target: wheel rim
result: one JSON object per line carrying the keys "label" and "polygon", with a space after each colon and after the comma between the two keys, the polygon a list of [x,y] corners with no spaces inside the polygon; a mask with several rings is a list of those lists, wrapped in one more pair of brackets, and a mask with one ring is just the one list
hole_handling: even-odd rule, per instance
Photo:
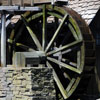
{"label": "wheel rim", "polygon": [[[10,45],[9,47],[9,51],[11,51],[11,47],[15,46],[14,47],[16,48],[12,50],[15,52],[22,51],[30,51],[28,52],[37,51],[42,51],[45,53],[46,59],[45,66],[50,67],[52,67],[54,70],[54,79],[58,88],[59,89],[61,94],[61,98],[67,99],[69,97],[70,97],[77,87],[80,81],[80,78],[83,71],[84,63],[84,45],[83,41],[82,34],[75,20],[68,14],[66,9],[65,8],[57,7],[56,6],[52,7],[51,5],[43,5],[42,7],[41,5],[42,10],[43,11],[34,13],[28,12],[24,13],[26,14],[21,15],[21,20],[19,21],[20,25],[20,26],[17,25],[16,29],[13,29],[8,40],[9,43],[14,44],[13,46]],[[24,31],[25,33],[27,32],[29,36],[24,37]],[[51,24],[55,26],[56,27],[52,29]],[[34,24],[33,26],[29,25],[33,23]],[[29,38],[30,40],[31,41],[27,42]],[[39,29],[39,30],[37,33],[36,31]],[[24,42],[22,42],[23,40],[24,38]],[[71,39],[68,38],[72,37],[71,38]],[[63,83],[64,81],[65,83],[65,84]],[[40,25],[39,27],[37,26]],[[53,30],[48,30],[51,29]],[[67,36],[65,35],[68,34]],[[59,98],[60,100],[60,97],[58,97]],[[40,32],[41,30],[41,34]],[[26,39],[26,43],[25,41]]]}

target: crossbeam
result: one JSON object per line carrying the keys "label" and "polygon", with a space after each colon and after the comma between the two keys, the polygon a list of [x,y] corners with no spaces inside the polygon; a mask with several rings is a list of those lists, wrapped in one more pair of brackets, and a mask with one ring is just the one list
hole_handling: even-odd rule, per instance
{"label": "crossbeam", "polygon": [[13,11],[17,12],[30,11],[38,11],[42,10],[38,7],[30,7],[32,6],[28,7],[16,6],[0,6],[0,12],[5,11],[9,13],[10,12],[15,12]]}
{"label": "crossbeam", "polygon": [[59,2],[60,2],[60,4],[64,5],[65,4],[69,1],[67,0],[3,0],[1,1],[0,1],[2,5],[10,5],[8,6],[14,5],[27,6],[33,6],[39,4],[44,4],[49,3],[53,5]]}

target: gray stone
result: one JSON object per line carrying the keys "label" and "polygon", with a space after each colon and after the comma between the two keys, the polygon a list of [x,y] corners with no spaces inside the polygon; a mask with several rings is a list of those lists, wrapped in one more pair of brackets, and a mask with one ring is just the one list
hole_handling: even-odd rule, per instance
{"label": "gray stone", "polygon": [[[54,84],[53,82],[52,69],[46,68],[19,68],[21,69],[17,68],[8,68],[8,66],[5,70],[5,68],[3,69],[2,67],[2,73],[0,73],[0,76],[3,76],[1,77],[0,78],[0,99],[3,100],[47,100],[47,96],[50,100],[56,100],[54,99],[50,99],[56,97],[55,96],[55,89],[53,84]],[[53,96],[50,98],[49,97],[49,96]]]}

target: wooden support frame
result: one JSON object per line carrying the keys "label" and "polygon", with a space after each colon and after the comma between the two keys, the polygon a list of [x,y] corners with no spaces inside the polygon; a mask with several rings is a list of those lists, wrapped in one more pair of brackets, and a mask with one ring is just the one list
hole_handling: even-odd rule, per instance
{"label": "wooden support frame", "polygon": [[1,65],[2,67],[6,67],[6,14],[3,12],[1,15],[1,26],[2,24],[1,33]]}
{"label": "wooden support frame", "polygon": [[44,4],[49,3],[53,5],[56,3],[60,2],[60,4],[67,4],[68,0],[2,0],[1,3],[3,5],[9,6],[13,5],[26,6],[34,6],[36,4]]}

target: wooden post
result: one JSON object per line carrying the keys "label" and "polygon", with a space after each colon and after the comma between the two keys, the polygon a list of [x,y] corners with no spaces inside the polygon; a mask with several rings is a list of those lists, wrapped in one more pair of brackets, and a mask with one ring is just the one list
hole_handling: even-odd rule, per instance
{"label": "wooden post", "polygon": [[2,24],[1,33],[1,65],[2,67],[6,67],[6,16],[3,12],[1,15],[1,26]]}
{"label": "wooden post", "polygon": [[12,0],[8,0],[8,5],[12,5]]}
{"label": "wooden post", "polygon": [[31,6],[34,6],[34,0],[31,0]]}
{"label": "wooden post", "polygon": [[23,6],[24,5],[23,0],[21,0],[21,6]]}
{"label": "wooden post", "polygon": [[54,0],[51,0],[51,4],[54,5]]}

